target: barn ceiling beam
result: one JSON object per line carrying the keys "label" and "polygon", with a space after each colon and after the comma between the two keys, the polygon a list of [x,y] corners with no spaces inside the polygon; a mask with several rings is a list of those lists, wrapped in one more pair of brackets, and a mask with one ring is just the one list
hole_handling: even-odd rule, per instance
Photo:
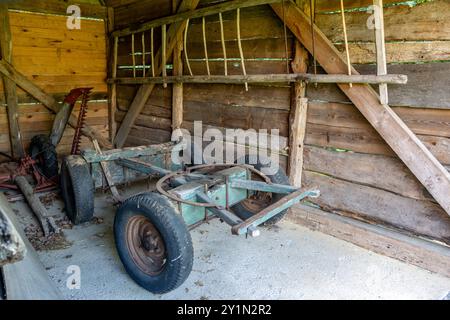
{"label": "barn ceiling beam", "polygon": [[117,37],[127,36],[134,33],[138,33],[150,30],[150,29],[164,25],[168,25],[173,23],[185,21],[185,20],[199,18],[210,15],[218,14],[222,12],[234,10],[241,8],[249,7],[266,4],[277,3],[283,0],[233,0],[222,3],[195,10],[181,12],[179,9],[177,14],[160,18],[147,22],[141,24],[137,26],[129,27],[123,29],[117,30],[112,33],[112,36]]}
{"label": "barn ceiling beam", "polygon": [[[56,100],[50,95],[46,93],[40,88],[31,81],[24,75],[19,72],[11,65],[4,60],[0,60],[0,74],[1,74],[9,79],[28,93],[33,97],[40,102],[52,112],[56,113],[60,110],[60,106]],[[86,125],[82,129],[82,133],[86,136],[92,140],[94,139],[98,140],[101,145],[105,148],[112,148],[112,144],[97,130]],[[71,115],[69,119],[69,125],[75,128],[77,125],[77,116]]]}
{"label": "barn ceiling beam", "polygon": [[[338,84],[340,88],[349,98],[353,103],[393,150],[448,214],[450,214],[450,174],[431,153],[389,106],[381,104],[379,97],[373,88],[366,84],[353,84],[352,88],[349,84]],[[328,74],[346,74],[348,69],[346,61],[338,50],[319,28],[315,25],[311,28],[311,19],[296,5],[289,1],[284,4],[271,4],[272,9],[287,26],[301,43],[311,52],[315,49],[315,58]],[[351,70],[352,74],[359,74],[352,66]],[[313,45],[313,32],[315,41]]]}
{"label": "barn ceiling beam", "polygon": [[[122,147],[126,140],[133,124],[139,114],[150,96],[156,84],[145,84],[140,86],[131,104],[129,109],[124,118],[119,128],[114,142],[117,147]],[[172,55],[176,44],[179,38],[182,34],[186,26],[186,22],[182,21],[171,24],[167,32],[166,56]],[[196,8],[200,0],[183,0],[177,11],[179,13],[192,10]],[[155,75],[159,75],[166,66],[162,64],[162,51],[160,48],[155,57],[155,68],[154,66]]]}

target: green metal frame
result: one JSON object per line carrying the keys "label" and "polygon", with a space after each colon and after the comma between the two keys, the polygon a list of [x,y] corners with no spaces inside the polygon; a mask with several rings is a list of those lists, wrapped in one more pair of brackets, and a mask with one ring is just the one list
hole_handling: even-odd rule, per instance
{"label": "green metal frame", "polygon": [[[131,170],[138,177],[153,175],[162,177],[173,174],[172,184],[176,186],[165,194],[177,202],[179,211],[188,226],[195,226],[213,216],[218,216],[232,227],[232,233],[238,235],[247,234],[253,236],[259,235],[258,226],[307,197],[319,197],[319,191],[315,190],[302,191],[297,188],[287,185],[275,184],[251,180],[250,169],[239,165],[229,167],[209,175],[190,172],[181,172],[181,165],[173,163],[170,156],[173,151],[181,151],[185,146],[181,144],[168,143],[164,144],[111,150],[106,151],[102,154],[89,150],[83,152],[82,156],[91,165],[92,175],[97,180],[103,177],[99,162],[104,162],[113,167]],[[256,191],[275,193],[287,195],[280,200],[264,209],[247,220],[243,221],[228,209],[232,206],[246,199]],[[124,173],[121,179],[126,181],[129,177]],[[174,171],[180,174],[173,175]]]}

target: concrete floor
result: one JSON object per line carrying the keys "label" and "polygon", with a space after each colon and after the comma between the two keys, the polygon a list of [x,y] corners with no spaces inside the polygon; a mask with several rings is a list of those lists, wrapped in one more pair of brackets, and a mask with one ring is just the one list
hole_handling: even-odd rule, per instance
{"label": "concrete floor", "polygon": [[[263,229],[260,238],[249,238],[232,236],[229,227],[216,219],[195,229],[192,233],[195,255],[193,270],[186,282],[176,290],[164,295],[154,295],[142,289],[128,277],[116,253],[112,231],[114,211],[109,195],[99,194],[96,198],[96,216],[103,218],[103,223],[78,226],[63,232],[72,245],[66,249],[39,252],[40,257],[50,276],[55,282],[65,298],[70,299],[258,299],[442,299],[450,293],[450,279],[371,252],[335,238],[302,227],[285,220],[272,229]],[[68,290],[66,283],[69,276],[66,271],[72,265],[81,267],[81,289]],[[60,214],[63,204],[57,199],[49,209],[56,214]],[[22,202],[13,205],[23,215],[28,209]]]}

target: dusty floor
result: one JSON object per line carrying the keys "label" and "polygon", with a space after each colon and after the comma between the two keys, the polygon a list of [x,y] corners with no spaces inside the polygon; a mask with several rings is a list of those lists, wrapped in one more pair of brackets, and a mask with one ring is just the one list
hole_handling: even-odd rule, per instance
{"label": "dusty floor", "polygon": [[[228,226],[215,220],[192,231],[195,255],[193,270],[186,282],[176,290],[166,295],[154,295],[142,289],[127,276],[116,253],[112,232],[114,210],[109,196],[101,193],[96,196],[96,210],[97,222],[75,227],[64,231],[68,241],[67,248],[39,252],[40,257],[50,276],[57,284],[64,297],[68,299],[444,299],[450,292],[450,279],[371,252],[332,237],[305,229],[286,220],[273,229],[263,229],[260,237],[254,239],[232,236]],[[70,266],[79,266],[81,273],[81,289],[69,290],[65,284],[69,276],[66,272]],[[22,222],[29,222],[26,213],[28,209],[24,203],[18,202],[12,205],[22,217]],[[51,212],[60,215],[63,205],[59,199],[48,205]]]}

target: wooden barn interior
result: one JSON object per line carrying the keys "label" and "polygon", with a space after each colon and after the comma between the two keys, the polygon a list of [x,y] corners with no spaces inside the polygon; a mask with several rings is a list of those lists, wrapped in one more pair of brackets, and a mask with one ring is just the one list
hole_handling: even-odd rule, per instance
{"label": "wooden barn interior", "polygon": [[[194,135],[194,121],[202,121],[203,130],[210,129],[225,133],[225,144],[239,144],[226,136],[226,129],[263,130],[269,138],[277,130],[280,144],[266,149],[276,155],[289,180],[291,201],[300,190],[319,190],[320,194],[290,206],[286,218],[290,223],[340,239],[380,255],[389,257],[450,279],[450,4],[448,0],[131,0],[59,0],[37,1],[4,1],[0,5],[0,75],[2,79],[0,86],[0,260],[4,283],[10,283],[11,297],[28,298],[38,297],[33,289],[20,284],[15,267],[30,270],[30,277],[48,277],[41,267],[36,267],[39,249],[30,245],[13,207],[19,203],[27,203],[38,222],[49,221],[42,209],[41,191],[36,184],[59,199],[59,180],[42,178],[38,162],[49,160],[32,154],[32,137],[49,135],[61,121],[59,112],[67,102],[69,92],[76,88],[88,88],[78,94],[55,147],[60,167],[77,152],[87,157],[102,159],[120,153],[112,163],[99,160],[90,166],[94,188],[111,194],[116,200],[133,178],[142,179],[142,161],[122,159],[150,155],[135,147],[171,144],[173,130],[182,129]],[[246,150],[255,147],[255,141],[247,141]],[[41,288],[51,285],[52,280],[44,279]],[[58,296],[51,287],[47,292],[50,297]],[[25,187],[19,178],[26,175],[28,180]],[[267,232],[261,227],[261,238]]]}

